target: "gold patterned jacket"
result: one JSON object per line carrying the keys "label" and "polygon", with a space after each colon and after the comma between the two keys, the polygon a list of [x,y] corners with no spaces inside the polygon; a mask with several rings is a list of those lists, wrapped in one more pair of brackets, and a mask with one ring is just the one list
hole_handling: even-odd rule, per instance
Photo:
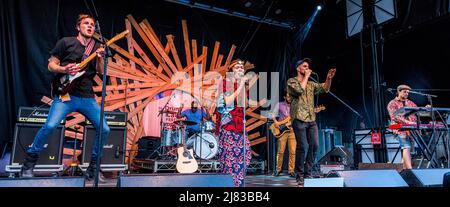
{"label": "gold patterned jacket", "polygon": [[299,80],[296,77],[288,79],[287,84],[287,91],[291,99],[291,110],[290,114],[291,116],[291,120],[297,119],[304,122],[312,122],[316,120],[316,115],[314,111],[314,94],[324,93],[324,92],[328,93],[329,91],[325,90],[324,83],[317,83],[310,81],[307,82],[306,89],[303,89]]}

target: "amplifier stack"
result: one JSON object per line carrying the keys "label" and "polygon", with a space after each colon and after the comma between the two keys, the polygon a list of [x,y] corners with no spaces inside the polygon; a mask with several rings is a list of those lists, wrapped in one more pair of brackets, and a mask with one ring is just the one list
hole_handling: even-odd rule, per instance
{"label": "amplifier stack", "polygon": [[[6,171],[12,173],[20,172],[21,166],[26,154],[26,151],[31,145],[35,136],[46,121],[49,113],[49,108],[25,107],[20,107],[15,128],[13,144],[10,165],[6,165]],[[101,168],[104,171],[117,171],[126,170],[125,158],[127,113],[121,112],[105,112],[105,117],[110,128],[110,134],[103,146],[103,154]],[[63,156],[63,150],[65,130],[65,119],[60,124],[49,137],[46,144],[35,167],[35,172],[59,172],[65,170],[62,162]],[[91,155],[93,142],[95,138],[95,129],[90,122],[86,120],[85,125],[85,130],[83,130],[83,149],[80,168],[85,171],[89,163]]]}

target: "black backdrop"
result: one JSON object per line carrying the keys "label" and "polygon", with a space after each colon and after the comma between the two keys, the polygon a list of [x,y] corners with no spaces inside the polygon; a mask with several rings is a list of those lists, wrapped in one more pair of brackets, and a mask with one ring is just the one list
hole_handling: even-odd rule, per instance
{"label": "black backdrop", "polygon": [[[48,53],[60,37],[75,35],[75,20],[78,13],[89,11],[83,1],[63,0],[0,0],[1,19],[0,38],[0,114],[3,118],[0,124],[0,140],[12,141],[13,128],[19,106],[39,106],[41,97],[49,94],[50,82],[52,75],[47,69]],[[385,39],[383,52],[380,61],[382,81],[388,87],[394,87],[402,83],[410,84],[414,88],[449,88],[447,71],[450,67],[450,22],[447,13],[441,8],[448,7],[447,1],[434,0],[414,1],[410,6],[407,1],[397,0],[399,15],[394,22],[385,26]],[[139,22],[146,17],[162,40],[166,34],[174,34],[178,50],[183,51],[182,41],[181,20],[186,19],[188,23],[190,38],[195,38],[200,45],[205,45],[212,49],[215,41],[220,41],[223,55],[234,44],[240,49],[248,39],[244,37],[248,31],[253,32],[258,25],[247,20],[195,9],[161,1],[149,1],[139,0],[122,3],[111,1],[95,0],[104,35],[110,37],[124,29],[124,20],[127,14],[132,14]],[[313,58],[313,69],[318,72],[323,81],[327,68],[337,65],[338,71],[332,86],[332,91],[362,114],[370,118],[371,107],[370,94],[370,70],[366,71],[362,79],[360,41],[358,37],[347,39],[345,35],[345,12],[342,1],[336,5],[333,0],[325,8],[316,20],[306,41],[301,49],[303,55]],[[256,65],[255,72],[279,71],[281,75],[280,80],[280,90],[284,89],[286,78],[291,75],[289,68],[299,50],[293,40],[294,31],[262,24],[247,49],[234,56],[250,60]],[[320,95],[319,103],[327,105],[327,110],[319,116],[322,127],[329,126],[338,127],[346,132],[344,139],[349,141],[351,131],[356,124],[354,114],[330,95]],[[435,102],[437,106],[450,107],[448,92],[441,92]],[[369,114],[364,113],[362,90],[364,79],[365,98]],[[299,14],[298,22],[305,22],[312,10],[307,13]],[[412,99],[421,105],[426,104],[426,100],[412,95]],[[393,98],[393,94],[385,93],[386,102]]]}
{"label": "black backdrop", "polygon": [[[76,34],[75,23],[78,13],[90,13],[88,6],[91,1],[68,1],[46,0],[37,2],[29,0],[1,0],[1,25],[0,82],[0,97],[5,97],[0,100],[0,113],[4,118],[0,125],[0,131],[5,132],[0,135],[0,140],[11,141],[17,114],[19,106],[37,106],[41,105],[40,99],[45,95],[50,96],[50,83],[53,76],[47,69],[48,54],[59,38],[66,36],[72,36]],[[107,38],[124,30],[126,15],[131,14],[139,22],[145,18],[150,22],[164,44],[166,34],[173,34],[175,38],[175,43],[182,61],[184,64],[181,19],[187,19],[190,39],[197,39],[198,45],[205,45],[212,51],[215,41],[219,41],[221,48],[220,54],[227,55],[233,43],[240,51],[234,56],[249,60],[256,65],[255,72],[286,70],[284,65],[290,65],[285,61],[292,61],[283,54],[288,54],[289,58],[295,56],[295,51],[286,51],[286,43],[290,41],[290,31],[284,29],[262,24],[247,48],[243,49],[248,42],[248,38],[258,25],[250,21],[203,11],[161,1],[148,1],[140,0],[124,3],[96,0],[95,5],[98,11],[102,32]],[[288,77],[282,77],[283,83]],[[244,39],[245,35],[249,31],[248,37]],[[209,52],[210,57],[213,52]]]}

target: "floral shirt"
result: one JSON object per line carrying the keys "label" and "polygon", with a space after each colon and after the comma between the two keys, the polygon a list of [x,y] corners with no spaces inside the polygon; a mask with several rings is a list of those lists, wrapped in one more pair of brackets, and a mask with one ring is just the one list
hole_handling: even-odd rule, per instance
{"label": "floral shirt", "polygon": [[231,80],[225,79],[227,80],[223,80],[223,83],[219,90],[221,93],[218,98],[217,111],[216,116],[218,121],[216,121],[216,134],[218,134],[220,127],[228,131],[233,131],[234,133],[238,133],[243,134],[244,128],[243,124],[244,118],[244,114],[243,107],[238,106],[235,98],[234,104],[225,104],[224,95],[228,96],[237,90],[237,84],[238,83],[234,82],[234,90],[232,90],[231,85],[233,84]]}
{"label": "floral shirt", "polygon": [[290,112],[291,116],[291,120],[297,119],[304,122],[312,122],[316,120],[316,115],[314,111],[314,95],[319,93],[330,92],[324,89],[324,83],[317,83],[310,81],[307,82],[306,89],[303,89],[299,80],[296,77],[288,79],[287,85],[287,91],[291,98],[291,107]]}
{"label": "floral shirt", "polygon": [[[416,119],[415,115],[411,115],[407,117],[401,116],[400,115],[394,116],[394,112],[398,110],[399,108],[404,107],[417,107],[417,105],[413,102],[407,99],[407,100],[403,102],[397,97],[390,101],[387,107],[388,112],[391,119],[391,124],[415,124],[417,119]],[[402,131],[394,130],[393,132],[400,135],[407,135],[407,131]]]}

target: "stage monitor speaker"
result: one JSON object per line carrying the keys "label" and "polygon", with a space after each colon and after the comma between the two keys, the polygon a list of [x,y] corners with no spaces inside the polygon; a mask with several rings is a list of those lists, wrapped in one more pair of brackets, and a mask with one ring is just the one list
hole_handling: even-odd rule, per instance
{"label": "stage monitor speaker", "polygon": [[404,180],[412,187],[442,187],[443,185],[444,176],[445,174],[450,172],[450,169],[413,169],[411,170],[405,170],[400,173]]}
{"label": "stage monitor speaker", "polygon": [[[125,165],[125,158],[126,136],[126,128],[124,127],[110,126],[110,133],[103,146],[103,152],[101,161],[102,169],[104,165]],[[83,146],[82,163],[86,165],[91,161],[92,150],[95,137],[95,128],[90,125],[85,127],[85,133],[84,135]]]}
{"label": "stage monitor speaker", "polygon": [[408,185],[402,178],[399,173],[395,170],[359,170],[355,171],[337,171],[328,177],[340,177],[344,178],[344,187],[408,187]]}
{"label": "stage monitor speaker", "polygon": [[120,187],[235,187],[231,174],[210,174],[206,173],[204,174],[162,174],[156,175],[152,174],[146,175],[124,175],[119,177],[117,186]]}
{"label": "stage monitor speaker", "polygon": [[348,170],[354,167],[353,165],[354,163],[352,154],[348,149],[343,146],[335,146],[335,147],[322,157],[319,161],[320,164],[325,165],[343,165],[345,168],[345,170]]}
{"label": "stage monitor speaker", "polygon": [[83,177],[53,177],[49,178],[49,177],[45,178],[43,177],[39,178],[35,177],[37,178],[10,178],[0,179],[0,187],[85,187],[85,178]]}
{"label": "stage monitor speaker", "polygon": [[308,179],[304,179],[304,187],[344,187],[344,179],[339,177],[335,178],[320,178]]}
{"label": "stage monitor speaker", "polygon": [[159,153],[155,151],[161,146],[161,141],[160,137],[157,137],[145,136],[141,138],[140,138],[137,143],[138,143],[138,152],[136,156],[134,157],[137,159],[154,159],[158,157]]}
{"label": "stage monitor speaker", "polygon": [[[14,141],[12,150],[11,161],[11,165],[18,165],[22,163],[24,159],[26,154],[26,150],[30,147],[33,141],[35,136],[39,130],[43,125],[41,124],[17,123],[15,127]],[[47,144],[44,145],[44,150],[40,153],[40,157],[36,165],[38,169],[40,165],[47,166],[53,166],[61,165],[63,139],[64,135],[64,126],[60,124],[53,132],[49,137]]]}
{"label": "stage monitor speaker", "polygon": [[448,172],[444,174],[443,183],[443,187],[447,187],[446,188],[450,187],[450,172]]}

